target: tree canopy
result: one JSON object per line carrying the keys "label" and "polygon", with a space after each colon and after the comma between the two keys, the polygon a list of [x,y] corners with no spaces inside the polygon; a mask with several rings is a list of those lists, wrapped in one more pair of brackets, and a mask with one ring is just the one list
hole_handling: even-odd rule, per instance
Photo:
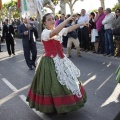
{"label": "tree canopy", "polygon": [[9,18],[9,10],[11,7],[11,16],[12,18],[16,18],[20,17],[20,13],[18,8],[17,7],[17,2],[15,1],[10,1],[10,2],[3,4],[1,11],[1,17],[0,15],[1,19],[7,18],[5,17]]}

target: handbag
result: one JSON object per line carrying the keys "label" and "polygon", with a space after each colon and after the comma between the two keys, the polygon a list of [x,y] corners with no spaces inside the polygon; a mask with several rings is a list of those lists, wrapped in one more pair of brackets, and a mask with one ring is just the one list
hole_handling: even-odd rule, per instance
{"label": "handbag", "polygon": [[113,31],[113,35],[120,35],[120,27],[116,29],[113,29],[112,33]]}

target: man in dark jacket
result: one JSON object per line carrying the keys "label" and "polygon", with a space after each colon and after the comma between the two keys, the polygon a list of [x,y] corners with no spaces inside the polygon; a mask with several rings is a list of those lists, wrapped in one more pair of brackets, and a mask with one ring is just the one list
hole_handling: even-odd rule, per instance
{"label": "man in dark jacket", "polygon": [[7,50],[10,57],[12,53],[14,56],[15,54],[15,50],[14,45],[15,47],[14,38],[15,34],[13,26],[8,24],[8,18],[7,20],[6,18],[5,23],[3,27],[3,38],[5,38],[7,47]]}
{"label": "man in dark jacket", "polygon": [[[18,29],[18,32],[19,34],[22,38],[23,47],[25,59],[28,66],[31,71],[33,69],[32,66],[35,67],[36,67],[35,63],[36,57],[37,59],[37,55],[36,40],[34,40],[38,38],[38,34],[36,28],[28,23],[28,22],[27,18],[24,18],[23,20],[23,24],[20,25]],[[31,59],[30,55],[32,52],[32,59]]]}

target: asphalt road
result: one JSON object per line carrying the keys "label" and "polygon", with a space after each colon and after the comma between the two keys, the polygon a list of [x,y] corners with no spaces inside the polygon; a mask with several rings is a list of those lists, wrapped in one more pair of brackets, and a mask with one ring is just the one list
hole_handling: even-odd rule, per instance
{"label": "asphalt road", "polygon": [[[88,53],[84,52],[81,53],[82,57],[78,58],[76,55],[75,50],[72,51],[72,57],[71,59],[76,66],[81,70],[81,76],[80,78],[84,85],[87,93],[87,101],[84,107],[76,111],[70,113],[65,116],[63,116],[55,114],[44,114],[31,109],[27,104],[25,100],[31,83],[34,75],[35,70],[29,70],[25,62],[22,48],[22,44],[20,39],[18,40],[17,38],[16,43],[16,55],[11,57],[8,56],[5,45],[2,45],[2,50],[5,52],[0,53],[0,120],[113,120],[113,119],[120,110],[120,84],[117,84],[116,80],[115,79],[115,72],[117,68],[120,63],[120,58],[108,57],[107,57],[100,55],[93,54],[89,51]],[[42,45],[41,43],[37,43],[38,55],[38,59],[41,54],[42,54],[44,50]],[[66,49],[64,49],[65,54],[66,53]]]}

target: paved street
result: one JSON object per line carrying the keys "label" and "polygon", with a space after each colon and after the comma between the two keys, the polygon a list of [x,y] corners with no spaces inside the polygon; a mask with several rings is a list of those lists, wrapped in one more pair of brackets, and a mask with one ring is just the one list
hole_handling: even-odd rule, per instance
{"label": "paved street", "polygon": [[[22,47],[22,43],[20,39],[16,39],[16,55],[11,57],[8,56],[5,45],[2,45],[2,50],[5,52],[0,53],[0,120],[113,120],[113,119],[120,110],[120,85],[116,83],[115,76],[115,72],[117,68],[120,63],[120,58],[108,57],[103,56],[101,55],[97,55],[90,52],[86,53],[87,52],[82,52],[82,57],[80,58],[77,57],[74,50],[72,51],[72,55],[73,54],[71,59],[76,66],[81,70],[81,78],[80,78],[84,85],[87,93],[87,101],[84,107],[78,110],[79,111],[72,112],[65,116],[58,115],[54,114],[44,114],[31,109],[30,109],[25,100],[31,83],[34,75],[35,70],[29,70],[25,62]],[[41,43],[37,43],[38,53],[38,58],[44,52],[43,47]],[[64,49],[64,50],[66,54],[66,49]]]}

